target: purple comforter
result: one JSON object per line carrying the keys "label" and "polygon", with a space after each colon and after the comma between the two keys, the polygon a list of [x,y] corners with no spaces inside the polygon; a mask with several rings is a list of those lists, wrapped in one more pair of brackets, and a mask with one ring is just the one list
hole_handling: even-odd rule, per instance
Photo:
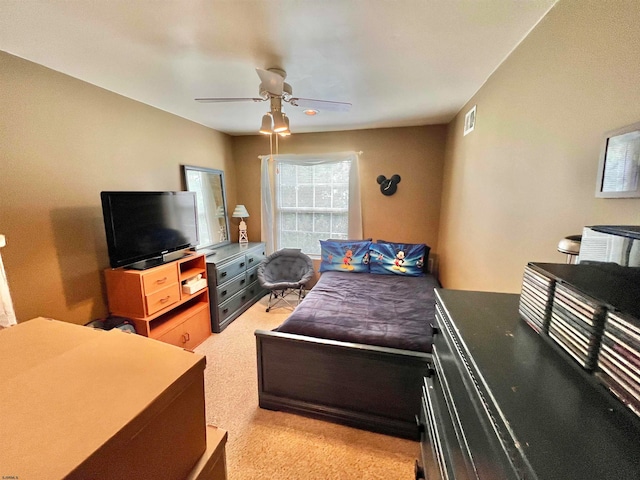
{"label": "purple comforter", "polygon": [[276,331],[341,341],[431,353],[432,335],[431,324],[434,320],[434,288],[440,286],[432,274],[421,277],[411,277],[396,275],[379,275],[367,273],[349,273],[328,271],[323,273],[319,281],[310,291],[298,307]]}

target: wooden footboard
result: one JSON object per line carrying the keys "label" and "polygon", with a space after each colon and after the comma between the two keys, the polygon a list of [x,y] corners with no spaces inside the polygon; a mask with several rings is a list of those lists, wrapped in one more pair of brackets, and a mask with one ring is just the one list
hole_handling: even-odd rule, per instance
{"label": "wooden footboard", "polygon": [[261,408],[291,412],[381,433],[412,439],[419,437],[415,416],[420,411],[421,381],[427,372],[431,354],[321,339],[272,331],[256,330],[258,373],[259,403]]}

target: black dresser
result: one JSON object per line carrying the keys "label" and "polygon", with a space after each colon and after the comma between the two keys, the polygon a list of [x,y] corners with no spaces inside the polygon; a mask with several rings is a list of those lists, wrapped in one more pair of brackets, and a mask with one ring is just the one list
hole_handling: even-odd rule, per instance
{"label": "black dresser", "polygon": [[422,405],[419,422],[421,430],[421,457],[416,466],[416,478],[441,479],[562,479],[640,479],[640,419],[624,406],[586,371],[568,358],[566,352],[547,338],[537,334],[518,314],[520,295],[438,289],[436,293],[436,320],[439,331],[434,337],[433,371],[424,380]]}
{"label": "black dresser", "polygon": [[257,275],[258,266],[265,257],[265,243],[256,242],[243,244],[233,243],[217,248],[206,259],[209,289],[212,332],[219,333],[241,314],[268,292],[259,285]]}

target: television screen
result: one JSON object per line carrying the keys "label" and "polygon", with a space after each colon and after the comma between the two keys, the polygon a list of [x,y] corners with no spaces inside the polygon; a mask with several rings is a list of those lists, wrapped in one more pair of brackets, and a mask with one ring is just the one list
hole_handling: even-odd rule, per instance
{"label": "television screen", "polygon": [[164,256],[169,253],[196,246],[198,242],[196,195],[192,192],[101,192],[101,197],[110,263],[111,267],[129,266],[140,269],[148,268],[162,263],[166,260]]}

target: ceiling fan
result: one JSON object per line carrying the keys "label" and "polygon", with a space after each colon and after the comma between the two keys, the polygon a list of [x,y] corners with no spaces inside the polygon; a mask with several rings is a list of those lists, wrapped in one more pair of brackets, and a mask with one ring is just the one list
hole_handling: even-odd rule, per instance
{"label": "ceiling fan", "polygon": [[265,134],[278,133],[283,136],[289,133],[289,126],[288,117],[282,111],[282,101],[286,102],[293,106],[305,108],[305,113],[313,115],[322,110],[347,112],[350,108],[352,103],[293,97],[291,85],[285,82],[286,74],[284,70],[277,68],[262,69],[256,68],[257,73],[261,80],[258,97],[222,98],[196,98],[195,100],[202,103],[215,103],[248,101],[259,102],[270,101],[270,112],[263,116],[260,132]]}

